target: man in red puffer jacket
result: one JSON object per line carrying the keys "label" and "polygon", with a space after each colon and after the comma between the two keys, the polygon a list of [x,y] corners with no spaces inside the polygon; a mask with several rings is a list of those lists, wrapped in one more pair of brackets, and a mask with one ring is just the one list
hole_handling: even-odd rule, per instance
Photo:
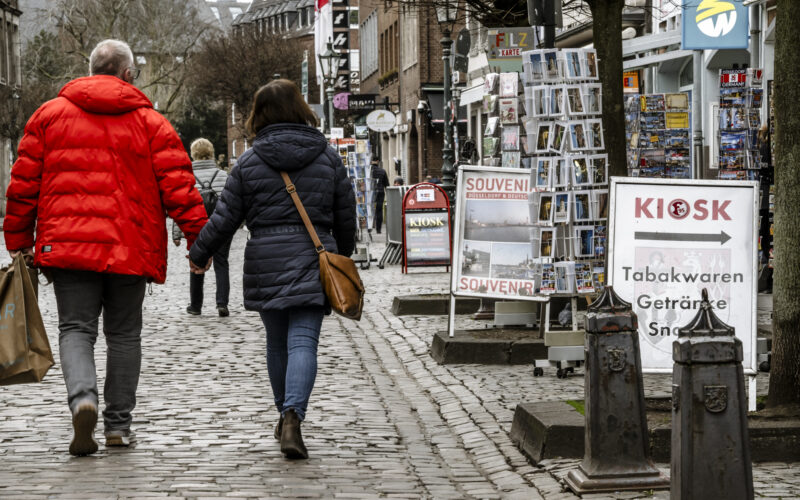
{"label": "man in red puffer jacket", "polygon": [[99,316],[103,311],[104,329],[108,347],[104,418],[106,446],[128,446],[141,362],[142,305],[147,281],[164,282],[166,275],[167,240],[165,212],[178,223],[190,247],[207,220],[202,200],[197,190],[189,159],[176,132],[162,115],[155,111],[147,97],[132,84],[138,74],[129,45],[113,39],[100,42],[90,55],[90,75],[67,83],[56,98],[43,104],[28,121],[7,192],[7,213],[3,226],[6,245],[13,257],[21,252],[37,266],[51,270],[58,309],[60,360],[66,384],[74,431],[70,454],[87,455],[95,452],[98,446],[93,436],[98,413],[98,394],[94,358]]}

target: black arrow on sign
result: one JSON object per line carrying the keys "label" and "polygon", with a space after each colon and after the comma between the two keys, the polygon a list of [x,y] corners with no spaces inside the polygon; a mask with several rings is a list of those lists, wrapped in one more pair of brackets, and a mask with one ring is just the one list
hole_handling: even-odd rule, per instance
{"label": "black arrow on sign", "polygon": [[634,232],[635,239],[640,240],[678,241],[713,242],[718,242],[722,245],[732,238],[722,230],[718,234],[714,233],[672,233],[650,232]]}

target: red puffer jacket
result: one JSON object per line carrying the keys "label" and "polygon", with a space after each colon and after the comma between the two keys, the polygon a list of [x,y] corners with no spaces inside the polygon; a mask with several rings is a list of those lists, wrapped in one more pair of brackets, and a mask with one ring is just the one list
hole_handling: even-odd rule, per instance
{"label": "red puffer jacket", "polygon": [[113,76],[100,75],[75,79],[63,87],[58,97],[42,105],[27,123],[7,192],[7,212],[3,229],[7,250],[33,247],[35,227],[35,265],[40,266],[146,276],[161,284],[166,278],[167,238],[165,212],[178,223],[190,246],[208,219],[201,198],[196,188],[190,161],[177,134],[166,119],[154,109],[148,98],[137,88]]}

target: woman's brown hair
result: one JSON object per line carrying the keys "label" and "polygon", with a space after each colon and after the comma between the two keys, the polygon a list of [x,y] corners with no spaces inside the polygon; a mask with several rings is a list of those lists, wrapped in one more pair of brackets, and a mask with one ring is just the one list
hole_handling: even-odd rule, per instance
{"label": "woman's brown hair", "polygon": [[261,87],[255,94],[251,112],[245,123],[247,129],[251,134],[256,135],[258,131],[267,126],[280,123],[287,123],[306,124],[312,126],[317,126],[317,118],[303,98],[296,84],[286,79],[277,79]]}

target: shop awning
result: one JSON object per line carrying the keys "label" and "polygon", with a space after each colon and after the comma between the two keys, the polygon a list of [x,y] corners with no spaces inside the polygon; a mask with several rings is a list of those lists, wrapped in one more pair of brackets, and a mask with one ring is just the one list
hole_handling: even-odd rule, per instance
{"label": "shop awning", "polygon": [[[440,125],[444,123],[444,107],[443,91],[427,91],[426,96],[430,107],[431,115],[431,124],[440,124]],[[459,121],[466,123],[467,109],[462,104],[458,109]]]}
{"label": "shop awning", "polygon": [[[671,71],[675,68],[680,69],[687,58],[691,58],[694,54],[689,50],[675,50],[665,53],[645,56],[623,61],[623,69],[627,71],[635,69],[644,68],[656,65],[660,67],[659,72],[665,73]],[[668,66],[661,66],[666,64]]]}
{"label": "shop awning", "polygon": [[481,83],[469,88],[462,91],[460,99],[460,106],[465,106],[474,103],[483,101],[484,92],[483,88],[484,86],[482,81]]}

